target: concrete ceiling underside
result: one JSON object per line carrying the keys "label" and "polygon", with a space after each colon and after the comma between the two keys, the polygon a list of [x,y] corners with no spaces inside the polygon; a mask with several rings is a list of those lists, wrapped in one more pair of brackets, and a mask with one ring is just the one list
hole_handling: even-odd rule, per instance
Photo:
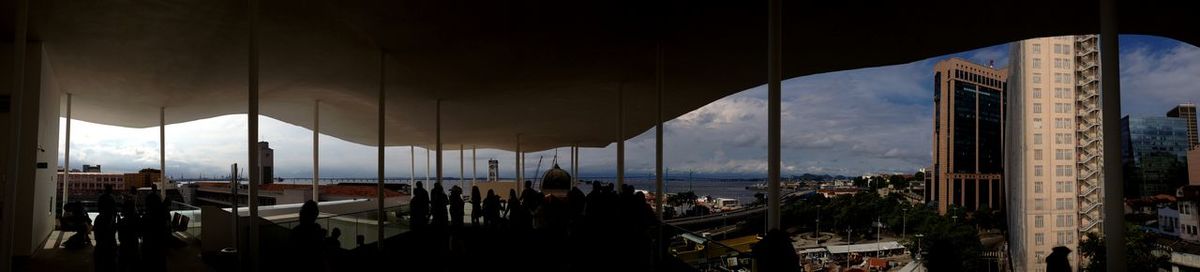
{"label": "concrete ceiling underside", "polygon": [[[617,140],[617,92],[624,93],[625,138],[630,138],[655,126],[655,47],[661,40],[664,77],[663,120],[669,120],[726,96],[766,83],[766,1],[670,1],[659,6],[650,1],[360,1],[262,0],[259,14],[260,102],[262,115],[311,129],[314,101],[321,100],[321,133],[364,145],[377,145],[377,105],[382,54],[386,100],[386,145],[432,145],[435,140],[435,101],[441,99],[442,143],[514,150],[519,133],[523,150],[532,151],[571,145],[600,148]],[[157,127],[159,108],[165,106],[167,124],[247,112],[249,36],[246,1],[212,0],[147,1],[100,1],[52,0],[31,2],[30,39],[42,42],[55,79],[65,92],[73,93],[73,118],[90,122],[129,127]],[[784,1],[784,78],[851,69],[896,64],[1028,38],[1099,32],[1098,1],[952,1],[810,4],[806,2]],[[1200,19],[1189,2],[1119,1],[1121,33],[1158,35],[1197,45]],[[12,20],[5,20],[7,37],[12,37]]]}

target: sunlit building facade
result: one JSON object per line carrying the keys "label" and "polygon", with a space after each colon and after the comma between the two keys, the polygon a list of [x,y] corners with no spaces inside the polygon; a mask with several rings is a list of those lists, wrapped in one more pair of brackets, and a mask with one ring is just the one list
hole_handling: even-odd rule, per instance
{"label": "sunlit building facade", "polygon": [[[1077,104],[1087,104],[1087,100],[1080,101],[1077,95],[1076,72],[1076,36],[1063,36],[1031,39],[1010,44],[1009,112],[1008,149],[1006,176],[1011,196],[1009,246],[1014,271],[1045,271],[1044,260],[1054,247],[1065,246],[1078,253],[1080,195],[1077,184],[1078,138],[1079,126]],[[1072,267],[1078,267],[1078,257],[1073,252],[1070,257]]]}
{"label": "sunlit building facade", "polygon": [[1003,168],[1003,136],[1007,71],[977,64],[958,58],[952,58],[935,64],[934,85],[934,99],[935,105],[932,153],[934,164],[932,170],[933,178],[925,185],[926,203],[935,206],[941,215],[953,209],[962,209],[966,212],[974,211],[985,207],[1003,210],[1005,198],[1002,176]]}

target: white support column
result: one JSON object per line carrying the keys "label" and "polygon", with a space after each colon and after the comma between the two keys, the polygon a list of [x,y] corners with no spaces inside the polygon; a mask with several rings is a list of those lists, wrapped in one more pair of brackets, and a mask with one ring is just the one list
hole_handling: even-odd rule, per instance
{"label": "white support column", "polygon": [[472,164],[473,172],[472,170],[473,175],[471,180],[471,184],[473,188],[476,184],[477,180],[477,165],[476,148],[473,144],[472,153]]}
{"label": "white support column", "polygon": [[460,188],[466,188],[465,185],[465,146],[461,144],[460,145],[460,174],[459,178]]}
{"label": "white support column", "polygon": [[413,188],[414,188],[416,184],[415,177],[415,146],[410,146],[410,184],[409,188],[410,188],[409,192],[410,196],[411,196],[413,192]]}
{"label": "white support column", "polygon": [[[662,101],[663,97],[664,81],[664,74],[663,47],[660,40],[656,47],[656,106],[655,129],[656,133],[655,152],[655,213],[659,221],[663,220],[663,203],[664,199],[663,184],[663,132]],[[663,244],[660,241],[659,246]]]}
{"label": "white support column", "polygon": [[436,184],[441,184],[445,186],[442,182],[444,177],[443,172],[443,149],[441,135],[440,108],[441,100],[437,99],[435,105],[435,123],[436,151]]}
{"label": "white support column", "polygon": [[312,199],[314,202],[319,201],[319,134],[320,130],[319,107],[319,100],[314,101],[314,111],[313,118],[314,124],[312,132],[313,154]]}
{"label": "white support column", "polygon": [[258,187],[260,183],[261,162],[259,160],[258,133],[259,101],[258,84],[258,72],[259,68],[257,26],[259,5],[258,0],[248,0],[249,43],[248,64],[248,111],[247,115],[248,127],[248,134],[247,139],[249,171],[248,198],[248,208],[250,218],[248,236],[248,250],[242,256],[241,260],[247,260],[250,264],[238,266],[245,267],[252,271],[259,271],[259,234]]}
{"label": "white support column", "polygon": [[426,150],[426,174],[424,182],[423,186],[424,185],[428,186],[430,181],[431,175],[431,165],[432,161],[431,156],[431,151],[429,148],[425,148]]}
{"label": "white support column", "polygon": [[518,188],[522,178],[522,164],[521,147],[520,134],[517,134],[516,141],[516,146],[514,154],[515,157],[514,162],[514,170],[515,180],[518,184]]}
{"label": "white support column", "polygon": [[768,54],[768,165],[768,219],[767,230],[775,230],[780,228],[780,167],[781,159],[780,155],[781,129],[781,80],[782,76],[781,35],[782,0],[769,0],[769,17]]}
{"label": "white support column", "polygon": [[[1119,64],[1118,13],[1116,0],[1100,0],[1100,50],[1101,102],[1103,154],[1104,165],[1103,170],[1104,186],[1103,191],[1103,225],[1102,230],[1104,235],[1106,256],[1126,256],[1124,216],[1123,201],[1123,171],[1121,163],[1121,117]],[[1112,272],[1128,270],[1126,258],[1107,258],[1106,271]]]}
{"label": "white support column", "polygon": [[62,208],[65,213],[66,210],[66,205],[69,201],[69,186],[70,164],[71,131],[72,117],[72,94],[67,92],[66,124],[65,127],[65,142],[64,161],[63,184]]}
{"label": "white support column", "polygon": [[386,52],[381,51],[379,62],[378,106],[377,127],[378,132],[377,155],[377,235],[376,244],[378,249],[382,250],[385,236],[384,229],[387,216],[384,210],[384,205],[385,197],[384,190],[385,168],[385,111],[386,105],[385,74]]}
{"label": "white support column", "polygon": [[625,167],[624,163],[625,157],[624,121],[623,114],[623,88],[618,89],[617,110],[617,117],[618,121],[617,132],[617,167],[616,188],[621,188],[624,183],[625,173],[624,175]]}
{"label": "white support column", "polygon": [[577,175],[575,167],[576,155],[576,148],[573,144],[569,149],[570,151],[570,157],[569,172],[571,176],[571,187],[574,187]]}
{"label": "white support column", "polygon": [[[580,146],[575,146],[575,159],[572,159],[572,161],[575,161],[575,173],[580,173],[580,163],[577,162],[580,161],[581,153]],[[575,185],[571,185],[574,186],[580,185],[580,174],[576,174],[575,177]]]}
{"label": "white support column", "polygon": [[[160,197],[164,199],[164,204],[167,197],[166,193],[167,191],[167,187],[169,183],[165,167],[165,107],[160,107],[160,176],[160,181],[161,185],[159,187],[160,193]],[[169,203],[166,204],[169,206]]]}

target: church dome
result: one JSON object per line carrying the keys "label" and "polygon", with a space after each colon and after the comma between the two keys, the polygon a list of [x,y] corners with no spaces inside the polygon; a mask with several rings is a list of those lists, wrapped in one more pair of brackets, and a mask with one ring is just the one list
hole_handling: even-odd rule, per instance
{"label": "church dome", "polygon": [[555,164],[552,169],[548,170],[543,177],[541,184],[541,190],[548,194],[556,192],[565,192],[571,190],[571,175],[566,171],[562,169],[556,164]]}

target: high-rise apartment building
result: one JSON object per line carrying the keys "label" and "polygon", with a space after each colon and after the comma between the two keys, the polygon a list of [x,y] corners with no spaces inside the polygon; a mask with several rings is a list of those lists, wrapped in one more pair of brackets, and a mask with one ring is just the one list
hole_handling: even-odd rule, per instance
{"label": "high-rise apartment building", "polygon": [[[1036,38],[1010,44],[1008,127],[1006,133],[1007,145],[1005,177],[1011,199],[1009,206],[1009,250],[1014,271],[1045,271],[1044,260],[1054,247],[1064,246],[1076,253],[1081,236],[1089,232],[1099,232],[1101,190],[1102,150],[1098,88],[1099,62],[1095,35]],[[1074,252],[1068,257],[1073,267],[1079,267],[1079,256]]]}
{"label": "high-rise apartment building", "polygon": [[1121,119],[1122,129],[1122,160],[1124,171],[1125,197],[1148,197],[1159,194],[1173,194],[1175,190],[1187,182],[1187,159],[1188,145],[1187,124],[1183,118],[1160,116],[1143,117],[1127,116]]}
{"label": "high-rise apartment building", "polygon": [[1188,140],[1189,148],[1196,148],[1200,143],[1200,135],[1197,134],[1196,108],[1195,104],[1189,103],[1185,103],[1177,106],[1169,111],[1167,114],[1168,117],[1184,118],[1187,126]]}
{"label": "high-rise apartment building", "polygon": [[953,58],[935,63],[934,84],[934,98],[935,106],[932,153],[934,164],[932,170],[933,177],[926,185],[926,202],[935,205],[939,213],[944,214],[951,209],[961,208],[965,211],[974,211],[985,206],[998,210],[1004,210],[1005,194],[1002,176],[1003,166],[1004,135],[1006,94],[1008,71],[972,63],[963,59]]}

